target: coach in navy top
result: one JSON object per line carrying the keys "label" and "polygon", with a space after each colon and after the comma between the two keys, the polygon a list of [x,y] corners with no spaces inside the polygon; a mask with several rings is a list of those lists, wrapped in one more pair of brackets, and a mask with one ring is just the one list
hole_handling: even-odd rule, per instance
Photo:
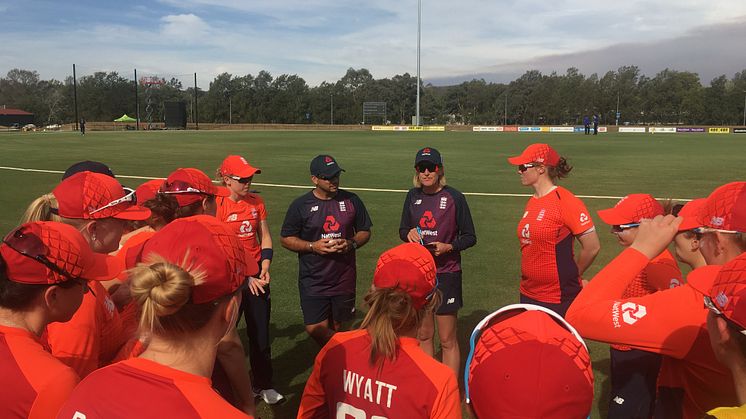
{"label": "coach in navy top", "polygon": [[306,332],[322,347],[340,327],[342,323],[353,319],[355,310],[356,272],[356,249],[364,245],[370,238],[371,219],[363,203],[357,195],[339,188],[340,174],[343,170],[331,155],[319,155],[313,159],[310,166],[311,178],[315,188],[292,202],[286,214],[281,233],[283,247],[298,253],[299,263],[299,291]]}
{"label": "coach in navy top", "polygon": [[[443,363],[453,369],[458,377],[460,356],[456,332],[457,312],[463,306],[462,287],[461,251],[476,245],[476,238],[474,226],[468,205],[463,194],[446,184],[443,163],[440,153],[432,147],[427,147],[418,151],[415,158],[414,188],[409,191],[404,202],[399,233],[402,241],[421,242],[432,252],[436,261],[438,288],[442,293],[442,303],[435,314],[443,357]],[[418,333],[421,346],[431,356],[434,352],[433,341],[435,322],[431,314],[424,319]]]}

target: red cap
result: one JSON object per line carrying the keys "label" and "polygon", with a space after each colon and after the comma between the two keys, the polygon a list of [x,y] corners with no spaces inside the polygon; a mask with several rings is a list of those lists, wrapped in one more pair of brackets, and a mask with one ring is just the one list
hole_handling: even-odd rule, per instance
{"label": "red cap", "polygon": [[[115,278],[124,268],[122,261],[117,258],[104,254],[94,253],[85,239],[77,229],[67,224],[41,221],[23,224],[7,235],[0,246],[0,254],[5,261],[8,278],[15,282],[29,284],[54,284],[70,280],[63,272],[74,278],[103,281]],[[41,256],[59,269],[59,271],[50,268],[43,262],[33,258]]]}
{"label": "red cap", "polygon": [[141,204],[148,201],[155,199],[157,193],[159,189],[163,182],[163,179],[153,179],[155,180],[150,180],[140,185],[135,191],[135,195],[137,198],[137,202]]}
{"label": "red cap", "polygon": [[204,197],[201,195],[230,196],[230,192],[225,188],[214,185],[212,181],[205,173],[198,169],[194,168],[179,168],[170,174],[161,186],[159,192],[167,194],[175,197],[180,207],[186,206],[199,201]]}
{"label": "red cap", "polygon": [[260,174],[261,170],[250,165],[243,157],[236,155],[230,155],[225,158],[221,165],[220,170],[221,175],[226,176],[236,176],[240,178],[247,178],[252,176],[255,174]]}
{"label": "red cap", "polygon": [[556,166],[559,162],[560,156],[552,147],[547,144],[537,143],[529,146],[518,156],[508,158],[509,163],[513,165],[518,165],[535,162],[543,164],[547,166]]}
{"label": "red cap", "polygon": [[746,232],[746,182],[733,182],[719,187],[712,192],[707,199],[700,213],[700,221],[702,226],[723,230]]}
{"label": "red cap", "polygon": [[[116,179],[104,174],[85,171],[74,174],[62,181],[52,192],[58,202],[57,214],[65,218],[88,219],[117,218],[127,220],[146,220],[151,214],[149,209],[134,205],[134,199],[128,199],[130,193],[126,192]],[[135,198],[133,193],[130,198]]]}
{"label": "red cap", "polygon": [[[541,307],[523,304],[517,304],[502,308],[479,323],[472,335],[473,348],[467,363],[467,399],[478,417],[506,417],[576,419],[587,418],[591,410],[593,398],[593,375],[590,356],[584,343],[576,331],[559,316]],[[482,335],[475,337],[480,330]]]}
{"label": "red cap", "polygon": [[684,218],[677,231],[685,231],[694,229],[702,226],[700,219],[700,214],[706,202],[706,198],[699,198],[686,203],[681,209],[678,214],[678,216]]}
{"label": "red cap", "polygon": [[386,288],[397,287],[408,293],[411,297],[414,305],[418,309],[424,307],[436,286],[436,266],[432,255],[424,246],[418,243],[405,243],[388,250],[379,257],[373,279],[373,285],[377,288]]}
{"label": "red cap", "polygon": [[710,291],[705,295],[709,295],[716,307],[721,311],[722,315],[740,326],[742,330],[746,330],[746,253],[742,253],[740,256],[722,266],[720,271],[714,281]]}
{"label": "red cap", "polygon": [[164,227],[151,237],[143,247],[141,260],[147,262],[150,256],[155,254],[179,266],[188,266],[203,270],[206,274],[204,282],[194,286],[192,292],[192,301],[196,304],[206,303],[234,292],[246,281],[247,277],[258,274],[259,270],[257,263],[253,258],[247,257],[243,246],[236,235],[229,227],[212,216],[200,215],[175,220]]}
{"label": "red cap", "polygon": [[624,197],[612,208],[597,211],[597,213],[604,223],[611,225],[618,225],[634,223],[638,223],[644,218],[651,219],[658,215],[663,215],[664,211],[663,207],[655,198],[648,194],[631,194]]}

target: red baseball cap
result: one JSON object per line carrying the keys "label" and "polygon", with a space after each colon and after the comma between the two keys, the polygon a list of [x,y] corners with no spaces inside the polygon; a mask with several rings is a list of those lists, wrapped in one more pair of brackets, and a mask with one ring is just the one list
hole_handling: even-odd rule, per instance
{"label": "red baseball cap", "polygon": [[746,330],[746,253],[742,253],[740,256],[722,266],[714,281],[709,293],[705,293],[710,297],[712,303],[721,315],[738,325],[742,330]]}
{"label": "red baseball cap", "polygon": [[436,286],[436,267],[432,254],[422,245],[418,243],[405,243],[388,250],[379,257],[373,279],[373,285],[377,288],[398,288],[406,292],[411,296],[414,305],[418,310],[426,305]]}
{"label": "red baseball cap", "polygon": [[225,158],[221,165],[220,170],[221,175],[226,176],[236,176],[240,178],[247,178],[252,176],[255,174],[260,174],[261,170],[250,165],[243,157],[236,155],[230,155]]}
{"label": "red baseball cap", "polygon": [[712,192],[706,200],[699,214],[701,226],[722,230],[742,232],[746,232],[746,182],[733,182],[719,187]]}
{"label": "red baseball cap", "polygon": [[116,179],[104,174],[85,171],[74,174],[62,181],[52,192],[58,202],[57,214],[65,218],[88,219],[114,218],[128,220],[144,220],[150,217],[150,210],[134,204],[135,200],[134,191],[130,190],[126,191]]}
{"label": "red baseball cap", "polygon": [[77,229],[69,225],[57,222],[42,221],[23,224],[8,234],[0,245],[0,254],[6,263],[7,278],[15,282],[29,284],[56,284],[75,278],[102,281],[113,279],[125,269],[121,259],[105,254],[94,253],[85,239]]}
{"label": "red baseball cap", "polygon": [[206,303],[234,292],[246,282],[247,277],[258,274],[259,270],[257,263],[253,258],[247,257],[243,246],[233,231],[213,216],[199,215],[175,220],[154,234],[143,246],[141,260],[148,263],[150,256],[155,254],[179,266],[187,266],[202,270],[206,274],[203,282],[194,286],[192,292],[192,301],[196,304]]}
{"label": "red baseball cap", "polygon": [[658,215],[664,214],[664,210],[661,204],[655,198],[648,194],[631,194],[624,197],[612,208],[597,211],[597,213],[604,223],[611,225],[621,225],[625,224],[638,223],[644,218],[651,219]]}
{"label": "red baseball cap", "polygon": [[694,229],[702,226],[699,215],[703,208],[706,202],[706,198],[699,198],[688,202],[682,207],[677,216],[684,218],[678,229],[680,231],[685,231]]}
{"label": "red baseball cap", "polygon": [[584,342],[575,329],[559,316],[543,307],[526,304],[517,304],[504,307],[488,316],[477,325],[471,337],[471,348],[465,370],[466,400],[479,418],[494,417],[552,418],[562,419],[575,418],[587,418],[591,410],[593,398],[593,375],[590,356]]}
{"label": "red baseball cap", "polygon": [[155,199],[156,195],[164,181],[163,179],[156,179],[147,181],[139,186],[135,191],[135,195],[138,203],[143,203]]}
{"label": "red baseball cap", "polygon": [[513,165],[518,165],[535,162],[543,164],[547,166],[556,166],[559,162],[560,156],[552,147],[547,144],[539,143],[529,145],[519,156],[517,156],[508,158],[509,163]]}
{"label": "red baseball cap", "polygon": [[170,174],[160,187],[159,193],[171,195],[175,197],[180,207],[186,206],[199,201],[203,198],[203,195],[224,196],[230,196],[230,192],[225,188],[214,185],[212,181],[205,173],[198,169],[194,168],[179,168]]}

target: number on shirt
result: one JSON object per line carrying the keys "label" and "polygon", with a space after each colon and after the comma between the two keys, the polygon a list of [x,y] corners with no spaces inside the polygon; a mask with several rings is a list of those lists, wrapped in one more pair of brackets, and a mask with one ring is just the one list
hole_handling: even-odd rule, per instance
{"label": "number on shirt", "polygon": [[[367,415],[365,411],[357,408],[349,404],[342,402],[338,402],[337,405],[336,415],[336,419],[348,419],[349,416],[353,419],[367,419]],[[388,419],[385,417],[376,415],[372,415],[370,419]]]}

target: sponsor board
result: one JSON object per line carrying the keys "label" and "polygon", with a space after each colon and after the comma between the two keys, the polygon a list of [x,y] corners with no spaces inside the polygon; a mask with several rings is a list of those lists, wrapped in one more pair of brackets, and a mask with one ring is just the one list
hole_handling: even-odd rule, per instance
{"label": "sponsor board", "polygon": [[550,127],[549,130],[551,132],[567,132],[571,133],[575,131],[576,130],[572,127]]}
{"label": "sponsor board", "polygon": [[437,132],[441,132],[445,131],[445,126],[403,126],[385,125],[383,126],[379,125],[375,125],[371,127],[373,131],[422,131]]}
{"label": "sponsor board", "polygon": [[[585,128],[582,126],[577,126],[579,127],[574,127],[574,132],[583,133],[585,132]],[[604,133],[608,132],[608,128],[607,127],[599,126],[598,128],[598,132],[600,133]],[[593,128],[591,128],[591,132],[593,132]]]}
{"label": "sponsor board", "polygon": [[516,132],[518,131],[518,127],[516,126],[505,126],[504,128],[503,126],[503,131],[506,132]]}
{"label": "sponsor board", "polygon": [[730,133],[730,128],[726,127],[713,127],[708,129],[708,133],[711,134],[726,134]]}
{"label": "sponsor board", "polygon": [[649,127],[649,132],[654,134],[655,133],[676,133],[678,130],[674,127]]}
{"label": "sponsor board", "polygon": [[735,133],[737,133],[746,134],[746,128],[733,128],[732,132]]}
{"label": "sponsor board", "polygon": [[646,128],[644,127],[619,127],[618,130],[619,133],[644,133],[646,132]]}
{"label": "sponsor board", "polygon": [[542,131],[542,127],[536,126],[522,126],[518,127],[518,129],[519,132],[540,132]]}
{"label": "sponsor board", "polygon": [[476,126],[474,127],[473,128],[473,132],[502,132],[504,131],[504,127],[500,126]]}
{"label": "sponsor board", "polygon": [[705,132],[705,128],[701,127],[677,127],[675,132],[684,133],[691,133],[689,132],[698,133],[703,133]]}

